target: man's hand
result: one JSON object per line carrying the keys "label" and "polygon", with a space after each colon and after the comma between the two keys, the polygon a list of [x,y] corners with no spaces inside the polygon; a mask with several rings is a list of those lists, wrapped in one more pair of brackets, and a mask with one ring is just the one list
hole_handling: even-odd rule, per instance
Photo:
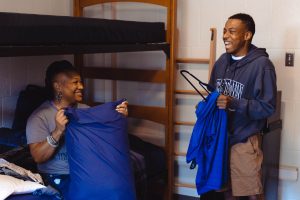
{"label": "man's hand", "polygon": [[125,101],[123,102],[116,107],[116,111],[122,114],[127,117],[128,115],[128,103],[129,102]]}
{"label": "man's hand", "polygon": [[233,98],[229,96],[227,96],[220,94],[217,100],[217,105],[219,108],[220,109],[228,109],[230,105]]}

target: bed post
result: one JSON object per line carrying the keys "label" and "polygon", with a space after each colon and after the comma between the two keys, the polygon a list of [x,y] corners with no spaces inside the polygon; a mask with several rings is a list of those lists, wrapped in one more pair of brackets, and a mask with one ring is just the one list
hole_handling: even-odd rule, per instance
{"label": "bed post", "polygon": [[[82,17],[83,15],[83,7],[81,7],[80,2],[80,0],[73,0],[73,15],[76,17]],[[81,74],[82,74],[83,60],[83,54],[74,54],[74,65],[80,73]]]}
{"label": "bed post", "polygon": [[[112,86],[111,90],[112,94],[112,100],[115,101],[117,100],[117,82],[116,80],[112,80]],[[111,53],[111,64],[112,68],[117,68],[117,63],[118,57],[117,53]],[[111,4],[110,2],[111,8],[111,14],[112,19],[116,20],[117,18],[117,13],[116,6],[114,2],[112,2]]]}
{"label": "bed post", "polygon": [[216,44],[217,34],[217,30],[218,29],[214,28],[209,29],[211,30],[211,34],[210,47],[210,53],[209,64],[209,68],[208,81],[210,78],[211,72],[213,68],[214,64],[216,60]]}
{"label": "bed post", "polygon": [[166,60],[167,80],[166,102],[166,106],[168,114],[168,121],[166,127],[166,147],[168,162],[167,161],[168,173],[168,186],[166,194],[166,200],[173,200],[174,186],[174,175],[175,177],[174,170],[174,111],[173,113],[175,103],[174,101],[175,79],[175,64],[176,60],[175,56],[176,50],[176,31],[177,23],[176,19],[177,13],[177,0],[170,0],[168,7],[167,30],[167,41],[170,45],[170,57]]}

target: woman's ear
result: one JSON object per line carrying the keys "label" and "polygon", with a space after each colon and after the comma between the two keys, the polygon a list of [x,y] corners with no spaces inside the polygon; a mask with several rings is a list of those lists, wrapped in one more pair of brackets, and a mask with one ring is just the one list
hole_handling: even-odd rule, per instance
{"label": "woman's ear", "polygon": [[56,90],[54,91],[61,91],[61,86],[58,82],[54,82],[53,85],[55,87],[52,87]]}

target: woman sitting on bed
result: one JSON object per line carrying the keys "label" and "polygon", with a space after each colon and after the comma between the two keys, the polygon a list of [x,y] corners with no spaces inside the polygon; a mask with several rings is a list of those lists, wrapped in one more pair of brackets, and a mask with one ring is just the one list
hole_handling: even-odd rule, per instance
{"label": "woman sitting on bed", "polygon": [[[70,62],[64,60],[52,63],[47,69],[45,82],[47,90],[49,91],[49,99],[33,112],[28,120],[26,130],[27,139],[33,159],[37,163],[38,169],[44,179],[45,183],[52,186],[60,191],[62,191],[68,179],[69,169],[65,144],[64,141],[64,135],[65,127],[68,122],[67,118],[64,114],[64,108],[72,106],[80,108],[88,107],[87,105],[81,104],[83,87],[82,80],[78,72]],[[126,116],[128,115],[127,108],[127,102],[124,102],[117,106],[116,110],[120,113]]]}

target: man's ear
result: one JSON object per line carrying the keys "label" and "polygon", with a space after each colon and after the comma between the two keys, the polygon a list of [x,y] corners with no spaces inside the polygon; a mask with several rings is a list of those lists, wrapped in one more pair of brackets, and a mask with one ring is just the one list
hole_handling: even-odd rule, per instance
{"label": "man's ear", "polygon": [[248,31],[246,32],[244,38],[245,36],[245,40],[250,41],[251,41],[253,36],[252,32]]}

